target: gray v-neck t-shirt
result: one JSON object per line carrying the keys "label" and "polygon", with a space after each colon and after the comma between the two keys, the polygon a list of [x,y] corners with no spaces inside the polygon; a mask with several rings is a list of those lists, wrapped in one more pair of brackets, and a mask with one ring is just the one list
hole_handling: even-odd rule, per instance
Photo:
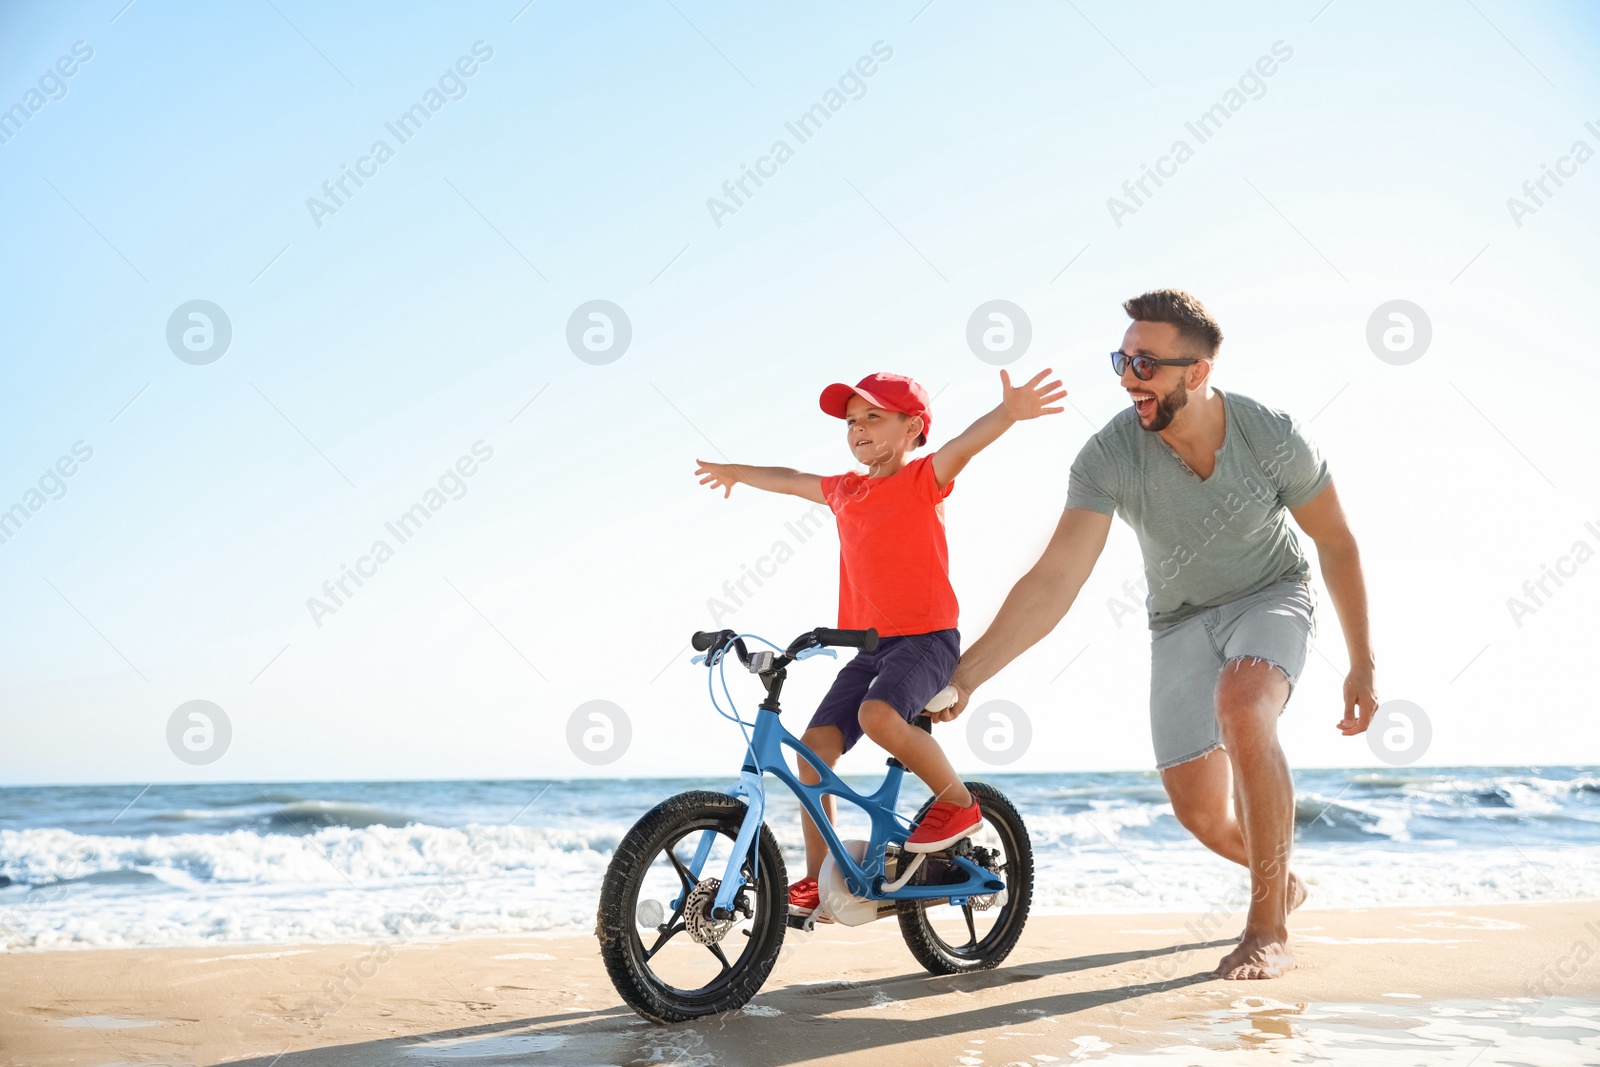
{"label": "gray v-neck t-shirt", "polygon": [[1132,407],[1123,410],[1087,441],[1071,467],[1066,507],[1119,515],[1135,530],[1143,552],[1151,630],[1159,630],[1213,607],[1231,602],[1276,582],[1309,574],[1309,563],[1288,520],[1287,509],[1298,508],[1315,497],[1331,480],[1326,463],[1293,417],[1238,394],[1218,392],[1224,403],[1226,431],[1211,477],[1202,480],[1157,433],[1143,430]]}

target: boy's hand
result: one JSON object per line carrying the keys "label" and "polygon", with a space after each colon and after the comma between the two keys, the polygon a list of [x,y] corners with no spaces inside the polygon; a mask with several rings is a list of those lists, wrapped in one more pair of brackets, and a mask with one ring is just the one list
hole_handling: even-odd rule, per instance
{"label": "boy's hand", "polygon": [[1066,397],[1067,393],[1060,380],[1041,385],[1043,380],[1053,372],[1047,367],[1023,385],[1013,387],[1008,372],[1001,369],[1002,403],[988,412],[937,451],[932,457],[936,480],[941,489],[952,482],[976,454],[999,438],[1014,423],[1064,411],[1062,406],[1048,406]]}
{"label": "boy's hand", "polygon": [[730,496],[732,487],[740,483],[739,468],[736,464],[709,463],[702,460],[697,460],[698,466],[695,473],[704,476],[700,480],[700,484],[709,486],[714,489],[723,488],[725,500]]}
{"label": "boy's hand", "polygon": [[1045,368],[1022,386],[1013,387],[1007,371],[1002,369],[1000,373],[1002,384],[1002,407],[1007,417],[1015,421],[1025,421],[1043,415],[1062,412],[1064,408],[1060,406],[1046,406],[1066,398],[1067,392],[1059,379],[1040,386],[1041,381],[1052,373],[1050,368]]}
{"label": "boy's hand", "polygon": [[820,504],[827,503],[822,488],[823,477],[781,467],[744,465],[731,463],[711,463],[697,459],[696,474],[702,475],[700,484],[723,490],[725,499],[729,497],[733,486],[743,483],[757,490],[798,496]]}

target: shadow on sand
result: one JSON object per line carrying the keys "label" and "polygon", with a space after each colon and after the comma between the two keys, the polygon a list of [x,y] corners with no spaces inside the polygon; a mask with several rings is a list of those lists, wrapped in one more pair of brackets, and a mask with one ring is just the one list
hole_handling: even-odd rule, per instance
{"label": "shadow on sand", "polygon": [[[773,987],[759,995],[760,1015],[736,1011],[669,1026],[650,1024],[622,1005],[598,1011],[568,1012],[394,1038],[316,1048],[269,1057],[229,1061],[230,1067],[356,1067],[367,1064],[402,1065],[557,1062],[573,1066],[656,1062],[737,1063],[754,1067],[776,1067],[831,1056],[894,1048],[907,1042],[1031,1024],[1043,1017],[1060,1017],[1210,980],[1209,970],[1104,988],[1073,991],[948,1012],[928,1019],[893,1018],[894,1009],[931,996],[971,993],[1144,960],[1180,957],[1193,951],[1234,945],[1229,939],[1135,951],[1100,954],[1014,965],[964,975],[931,977],[921,971],[861,982],[825,982]],[[887,1008],[882,1018],[852,1016],[844,1026],[836,1014],[868,1007]],[[777,1024],[767,1016],[775,1011],[785,1018]]]}

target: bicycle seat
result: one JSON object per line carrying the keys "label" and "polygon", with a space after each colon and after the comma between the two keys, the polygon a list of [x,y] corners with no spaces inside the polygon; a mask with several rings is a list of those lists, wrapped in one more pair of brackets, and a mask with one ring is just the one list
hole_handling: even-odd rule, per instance
{"label": "bicycle seat", "polygon": [[958,698],[958,693],[954,685],[947,685],[931,699],[923,710],[930,714],[944,710],[954,705]]}

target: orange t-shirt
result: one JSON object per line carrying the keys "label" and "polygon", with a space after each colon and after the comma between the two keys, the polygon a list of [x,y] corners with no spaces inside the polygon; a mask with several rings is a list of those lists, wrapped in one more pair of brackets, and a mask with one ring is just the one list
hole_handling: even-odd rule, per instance
{"label": "orange t-shirt", "polygon": [[943,505],[955,482],[939,488],[930,455],[907,464],[893,475],[877,479],[854,472],[822,479],[824,499],[836,517],[841,551],[838,627],[845,629],[876,628],[881,636],[921,634],[957,627],[958,603],[949,580]]}

